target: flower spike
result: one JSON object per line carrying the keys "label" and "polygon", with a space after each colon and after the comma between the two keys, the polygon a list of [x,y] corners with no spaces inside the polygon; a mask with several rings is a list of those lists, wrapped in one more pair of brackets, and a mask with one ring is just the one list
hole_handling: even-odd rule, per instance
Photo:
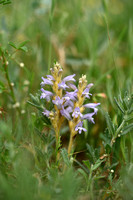
{"label": "flower spike", "polygon": [[[50,69],[51,73],[51,75],[46,75],[47,78],[42,77],[41,88],[41,94],[40,98],[42,99],[46,99],[46,101],[52,103],[51,110],[43,109],[45,110],[41,113],[50,119],[52,124],[55,131],[56,143],[56,148],[57,154],[56,158],[58,161],[59,157],[60,136],[59,132],[62,124],[65,119],[69,121],[68,122],[70,130],[70,140],[68,148],[68,154],[72,153],[71,152],[74,137],[77,133],[81,134],[81,132],[85,132],[87,131],[83,126],[83,121],[86,120],[94,124],[94,115],[97,114],[98,108],[96,107],[100,105],[100,103],[93,103],[87,102],[89,103],[84,104],[85,100],[88,101],[92,95],[90,92],[90,88],[94,85],[92,83],[88,84],[87,83],[86,75],[82,75],[82,76],[79,80],[78,86],[74,83],[76,82],[75,78],[75,74],[67,76],[64,78],[62,78],[63,70],[60,64],[56,62],[54,65],[54,67]],[[49,85],[51,89],[50,91],[44,89],[45,85]],[[87,108],[91,109],[94,111],[86,113]]]}

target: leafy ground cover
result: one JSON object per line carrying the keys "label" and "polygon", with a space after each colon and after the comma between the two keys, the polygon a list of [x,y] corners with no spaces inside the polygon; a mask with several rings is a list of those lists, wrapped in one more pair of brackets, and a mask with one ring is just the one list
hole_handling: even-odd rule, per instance
{"label": "leafy ground cover", "polygon": [[[76,0],[67,1],[55,0],[28,0],[18,1],[1,0],[0,3],[0,199],[7,200],[13,199],[62,200],[69,200],[73,199],[78,200],[121,199],[128,200],[133,199],[133,125],[133,39],[133,4],[131,0],[118,0],[114,1],[102,0],[88,0],[84,1]],[[56,129],[48,115],[43,115],[44,109],[54,109],[53,102],[49,105],[45,98],[40,99],[41,95],[41,77],[46,77],[50,72],[50,68],[53,68],[57,60],[63,68],[63,78],[76,73],[75,84],[77,87],[79,78],[83,75],[86,75],[87,83],[95,84],[89,89],[92,94],[90,99],[85,100],[85,104],[90,103],[100,103],[97,108],[91,106],[92,110],[96,111],[94,117],[95,125],[86,119],[83,121],[83,126],[86,131],[79,134],[77,131],[73,136],[73,145],[68,149],[69,141],[71,133],[70,118],[64,120],[61,127],[59,141],[55,136]],[[72,116],[80,115],[78,108]],[[46,88],[51,91],[51,81],[50,88],[47,84]],[[77,130],[81,130],[81,126],[77,126]]]}

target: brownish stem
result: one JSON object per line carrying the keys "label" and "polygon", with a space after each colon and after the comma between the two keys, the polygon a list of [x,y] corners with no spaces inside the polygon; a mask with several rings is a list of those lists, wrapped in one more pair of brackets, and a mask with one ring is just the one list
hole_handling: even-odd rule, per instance
{"label": "brownish stem", "polygon": [[[5,73],[5,77],[8,83],[9,89],[10,87],[10,93],[14,104],[15,102],[16,104],[16,99],[13,87],[11,84],[11,82],[9,76],[8,70],[8,66],[7,62],[6,57],[5,57],[3,52],[1,52],[2,54],[3,62],[3,66]],[[20,114],[20,110],[21,109],[17,108],[19,114]]]}
{"label": "brownish stem", "polygon": [[59,152],[60,142],[60,138],[59,131],[60,130],[56,129],[56,162],[58,162],[60,156]]}
{"label": "brownish stem", "polygon": [[71,151],[73,143],[73,138],[74,140],[73,134],[71,132],[70,137],[68,148],[68,155],[70,156]]}

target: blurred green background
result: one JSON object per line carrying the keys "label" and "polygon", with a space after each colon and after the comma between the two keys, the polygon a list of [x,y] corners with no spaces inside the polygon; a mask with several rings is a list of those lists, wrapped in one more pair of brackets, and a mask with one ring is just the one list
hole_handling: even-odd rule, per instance
{"label": "blurred green background", "polygon": [[[13,0],[11,4],[0,7],[0,37],[1,45],[4,46],[10,50],[8,42],[12,42],[18,44],[26,40],[29,40],[28,47],[28,53],[17,52],[14,57],[19,63],[24,62],[28,72],[26,74],[26,70],[20,68],[15,62],[11,62],[9,69],[11,74],[10,77],[13,83],[15,81],[15,89],[20,86],[24,86],[24,81],[30,78],[30,90],[33,93],[39,88],[41,76],[47,74],[48,66],[52,67],[54,60],[58,60],[64,68],[66,74],[75,73],[79,76],[82,74],[86,74],[89,82],[93,82],[97,91],[100,93],[107,93],[109,86],[113,93],[118,84],[122,88],[127,77],[132,79],[132,70],[133,44],[132,36],[133,32],[132,25],[133,12],[132,14],[133,5],[131,0],[111,0],[100,0],[94,1],[88,0],[84,1],[76,0],[69,1],[53,0],[40,0],[36,1],[32,0],[24,1],[17,1]],[[116,67],[118,77],[114,78],[112,74]],[[21,102],[22,98],[23,97],[19,97]],[[111,85],[107,83],[111,81]],[[26,94],[25,91],[22,96]],[[115,82],[117,78],[117,83]],[[17,91],[19,96],[19,91]]]}
{"label": "blurred green background", "polygon": [[[132,66],[133,58],[133,4],[131,0],[111,0],[113,1],[105,0],[88,0],[84,1],[76,0],[65,1],[57,0],[43,0],[33,1],[35,0],[15,1],[8,5],[0,5],[0,42],[1,46],[6,48],[12,56],[12,58],[9,62],[9,75],[11,80],[14,84],[14,89],[17,101],[20,102],[22,113],[27,109],[27,102],[30,93],[35,94],[40,88],[41,76],[45,76],[48,72],[48,68],[52,67],[54,60],[56,60],[64,67],[64,76],[69,74],[76,73],[77,79],[83,74],[87,74],[88,83],[94,83],[93,92],[93,102],[97,101],[101,103],[103,110],[108,111],[113,114],[114,102],[114,96],[117,96],[120,91],[125,89],[127,84],[132,81],[133,75],[133,70]],[[1,107],[5,109],[6,115],[9,113],[14,116],[14,111],[12,108],[12,104],[8,96],[9,95],[7,83],[4,77],[4,73],[0,73],[0,80],[5,84],[0,86],[4,88],[4,92],[0,94],[1,96],[0,101]],[[17,51],[11,47],[8,43],[12,41],[15,45],[19,45],[22,41],[29,41],[26,45],[28,48],[28,52]],[[105,129],[105,122],[102,114],[98,119],[99,120],[94,131],[95,136],[100,131]],[[20,67],[20,63],[24,63],[24,68]],[[27,116],[25,112],[23,116]]]}
{"label": "blurred green background", "polygon": [[[4,5],[0,4],[0,46],[8,51],[11,56],[8,67],[10,80],[14,85],[13,87],[17,101],[20,105],[21,118],[19,118],[16,109],[13,108],[13,102],[9,94],[9,88],[5,77],[5,73],[0,64],[0,110],[2,114],[0,113],[1,120],[0,129],[1,138],[0,145],[1,155],[0,160],[1,164],[0,168],[2,172],[1,179],[5,185],[2,185],[1,199],[5,197],[4,194],[7,194],[6,199],[16,199],[20,198],[18,192],[14,198],[10,185],[15,184],[12,182],[8,185],[4,176],[9,177],[9,182],[14,173],[17,174],[19,170],[19,162],[18,155],[25,160],[22,154],[27,155],[26,165],[31,169],[31,163],[36,163],[37,167],[33,170],[38,180],[45,177],[47,172],[41,172],[46,169],[47,163],[43,160],[39,160],[39,165],[35,154],[36,148],[45,149],[42,143],[34,131],[34,126],[37,116],[37,110],[31,107],[27,103],[30,93],[35,94],[40,88],[41,77],[47,75],[49,67],[52,67],[55,60],[59,62],[64,69],[64,76],[75,73],[78,79],[82,74],[86,74],[88,83],[94,83],[92,90],[93,95],[92,102],[101,102],[101,107],[95,119],[96,126],[88,125],[88,136],[79,135],[76,139],[76,151],[84,151],[86,142],[90,143],[94,148],[101,145],[101,141],[100,134],[103,133],[106,127],[106,122],[103,114],[104,110],[109,112],[114,122],[116,121],[117,113],[115,112],[116,106],[114,103],[114,97],[129,87],[132,91],[133,71],[133,4],[132,0],[41,0],[12,0],[10,5]],[[43,194],[44,187],[41,187],[42,199],[52,199],[55,191],[51,194],[49,187],[54,182],[49,178],[49,185],[47,185]],[[23,176],[24,180],[19,182],[20,187],[25,184],[24,188],[29,187],[31,181],[36,182],[31,175],[27,174],[29,182],[25,183],[26,178],[23,175],[26,169],[23,169],[23,174],[20,174],[20,181]],[[28,40],[26,52],[21,51],[17,51],[8,43],[11,42],[17,46],[22,42]],[[60,185],[64,179],[69,186],[71,181],[67,179],[67,173],[62,181],[56,176]],[[86,156],[84,154],[77,154],[79,161]],[[22,197],[22,199],[28,199],[33,198],[29,190],[29,196]],[[63,128],[62,135],[68,131],[67,125]],[[63,138],[64,146],[68,139],[68,135]],[[64,199],[60,196],[54,199]],[[70,178],[73,172],[69,171]],[[32,193],[36,188],[31,188]],[[77,190],[74,188],[71,194]],[[35,199],[41,199],[41,197],[35,197]],[[11,173],[12,168],[16,171]],[[54,172],[49,172],[54,176]],[[65,199],[71,199],[69,196]],[[64,188],[68,186],[64,185]]]}

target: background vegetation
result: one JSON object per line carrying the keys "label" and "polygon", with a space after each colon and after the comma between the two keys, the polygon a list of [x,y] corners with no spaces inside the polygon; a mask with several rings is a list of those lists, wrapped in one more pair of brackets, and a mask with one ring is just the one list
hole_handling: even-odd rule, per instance
{"label": "background vegetation", "polygon": [[[46,199],[50,200],[57,199],[65,200],[76,199],[80,200],[99,199],[133,199],[133,135],[133,104],[133,88],[132,84],[133,76],[133,4],[131,0],[69,0],[65,1],[59,0],[15,0],[10,1],[6,0],[0,2],[0,199],[6,200],[7,199]],[[47,122],[36,107],[41,104],[39,99],[39,95],[41,76],[45,76],[48,72],[49,67],[52,67],[55,59],[63,66],[65,75],[69,75],[75,73],[78,79],[83,74],[87,75],[88,83],[95,83],[91,91],[93,94],[91,101],[101,103],[100,109],[95,119],[95,126],[86,122],[87,134],[78,135],[75,139],[75,148],[74,157],[69,159],[65,150],[68,144],[69,136],[68,124],[64,124],[62,130],[62,145],[60,165],[55,165],[54,150],[54,134]],[[26,102],[31,101],[35,106],[35,108]]]}

